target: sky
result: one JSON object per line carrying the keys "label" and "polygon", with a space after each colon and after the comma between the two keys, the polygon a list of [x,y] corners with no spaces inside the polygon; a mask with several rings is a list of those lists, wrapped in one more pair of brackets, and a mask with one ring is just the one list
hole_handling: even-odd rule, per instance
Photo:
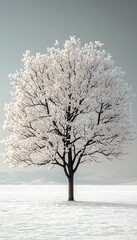
{"label": "sky", "polygon": [[[9,103],[11,99],[10,93],[12,89],[8,75],[23,67],[22,57],[26,50],[30,50],[33,55],[37,52],[45,53],[48,47],[52,47],[56,39],[60,42],[61,47],[65,40],[74,35],[81,40],[81,44],[97,41],[103,42],[105,50],[112,55],[116,65],[120,66],[125,72],[125,80],[132,88],[134,93],[137,94],[137,81],[136,77],[137,63],[137,13],[137,0],[58,0],[0,0],[0,64],[1,68],[0,73],[0,140],[5,138],[9,135],[2,128],[5,117],[4,107],[5,103]],[[129,153],[120,160],[114,159],[112,162],[101,158],[102,163],[88,164],[81,165],[76,174],[75,179],[75,184],[137,184],[137,140],[127,148]],[[4,161],[0,156],[0,184],[5,184],[9,183],[18,184],[66,184],[66,178],[61,168],[55,168],[49,171],[47,166],[41,168],[31,167],[23,169],[16,168],[12,169]],[[137,96],[133,100],[132,109],[134,122],[137,123]],[[0,143],[0,153],[5,151],[4,145]]]}

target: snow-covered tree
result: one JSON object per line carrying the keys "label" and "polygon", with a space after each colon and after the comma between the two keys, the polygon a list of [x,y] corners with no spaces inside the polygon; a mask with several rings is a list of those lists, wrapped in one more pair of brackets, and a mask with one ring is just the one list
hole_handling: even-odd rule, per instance
{"label": "snow-covered tree", "polygon": [[12,102],[5,107],[6,113],[6,119],[4,125],[5,130],[9,131],[12,134],[5,141],[7,148],[6,160],[14,166],[18,165],[23,166],[35,165],[40,166],[48,164],[60,166],[63,170],[68,179],[69,187],[69,200],[73,200],[73,177],[80,164],[89,161],[96,161],[100,154],[109,159],[114,157],[118,157],[125,153],[126,148],[130,141],[134,139],[134,125],[132,121],[131,106],[131,101],[132,95],[131,90],[122,78],[124,74],[120,67],[115,66],[111,58],[110,54],[106,54],[105,50],[102,50],[102,43],[98,41],[80,46],[80,39],[71,36],[69,40],[65,41],[64,48],[60,50],[58,41],[55,42],[55,47],[49,48],[47,54],[43,54],[37,53],[36,56],[30,56],[30,52],[26,51],[23,58],[24,68],[15,74],[9,76],[12,81],[14,89]]}

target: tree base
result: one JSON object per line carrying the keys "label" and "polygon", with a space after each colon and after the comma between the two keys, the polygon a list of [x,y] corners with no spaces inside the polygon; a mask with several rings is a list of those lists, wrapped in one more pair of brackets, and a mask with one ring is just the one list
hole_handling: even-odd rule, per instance
{"label": "tree base", "polygon": [[74,187],[73,180],[73,176],[72,176],[68,178],[68,201],[74,201]]}

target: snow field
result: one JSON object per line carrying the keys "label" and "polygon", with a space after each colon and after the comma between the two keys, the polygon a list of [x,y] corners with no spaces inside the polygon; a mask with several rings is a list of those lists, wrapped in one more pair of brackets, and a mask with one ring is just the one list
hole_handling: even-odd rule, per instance
{"label": "snow field", "polygon": [[68,240],[72,239],[83,240],[122,240],[136,240],[137,232],[137,186],[93,186],[85,185],[81,186],[79,185],[75,186],[75,197],[76,201],[72,202],[67,202],[67,186],[63,185],[4,185],[0,185],[0,240]]}

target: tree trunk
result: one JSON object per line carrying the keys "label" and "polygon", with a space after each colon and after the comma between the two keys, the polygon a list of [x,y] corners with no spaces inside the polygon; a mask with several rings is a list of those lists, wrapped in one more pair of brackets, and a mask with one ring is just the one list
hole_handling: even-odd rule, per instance
{"label": "tree trunk", "polygon": [[74,181],[74,177],[72,174],[69,178],[68,176],[68,201],[74,201],[74,184],[73,179]]}

